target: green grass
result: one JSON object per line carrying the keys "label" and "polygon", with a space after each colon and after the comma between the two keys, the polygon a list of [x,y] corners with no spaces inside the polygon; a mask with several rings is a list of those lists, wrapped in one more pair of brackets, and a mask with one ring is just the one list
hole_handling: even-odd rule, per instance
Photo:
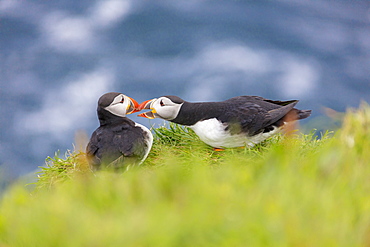
{"label": "green grass", "polygon": [[38,175],[35,189],[31,191],[22,185],[15,185],[6,192],[0,204],[0,246],[297,246],[370,246],[370,107],[364,103],[359,109],[349,110],[346,114],[341,128],[333,134],[324,133],[322,139],[315,138],[313,132],[307,135],[297,133],[276,136],[253,148],[238,148],[217,152],[200,141],[190,129],[172,124],[154,130],[156,137],[151,154],[143,165],[121,173],[102,171],[93,174],[87,166],[82,153],[67,153],[64,158],[55,157],[47,159],[47,164]]}

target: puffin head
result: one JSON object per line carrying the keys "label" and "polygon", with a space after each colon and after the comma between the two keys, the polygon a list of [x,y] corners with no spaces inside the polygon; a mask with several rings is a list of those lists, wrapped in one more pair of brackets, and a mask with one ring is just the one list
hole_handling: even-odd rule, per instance
{"label": "puffin head", "polygon": [[98,113],[102,114],[102,112],[106,111],[116,116],[120,117],[124,117],[128,114],[130,114],[138,111],[137,109],[139,105],[135,100],[123,94],[115,92],[111,92],[103,95],[99,98],[98,105]]}
{"label": "puffin head", "polygon": [[138,110],[139,111],[145,109],[149,109],[152,111],[148,112],[139,114],[138,116],[143,117],[150,119],[153,119],[158,117],[167,120],[172,120],[176,118],[177,117],[182,106],[185,101],[182,99],[176,96],[162,96],[162,97],[149,100],[143,102],[139,105]]}

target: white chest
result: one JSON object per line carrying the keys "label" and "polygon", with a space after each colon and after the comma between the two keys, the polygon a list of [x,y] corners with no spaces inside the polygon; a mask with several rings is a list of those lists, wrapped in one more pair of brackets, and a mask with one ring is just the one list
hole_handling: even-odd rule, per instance
{"label": "white chest", "polygon": [[153,141],[153,136],[150,130],[146,127],[138,123],[135,123],[136,128],[137,127],[140,127],[143,131],[147,133],[148,138],[145,140],[147,144],[147,148],[148,147],[145,154],[143,158],[140,162],[140,164],[146,159],[151,149]]}
{"label": "white chest", "polygon": [[244,133],[239,134],[231,135],[229,131],[225,130],[227,127],[227,125],[220,122],[215,118],[198,122],[195,125],[189,126],[199,137],[202,141],[213,147],[218,148],[223,148],[240,147],[247,146],[251,147],[260,142],[277,133],[281,129],[277,128],[267,133],[261,133],[254,136],[249,136]]}

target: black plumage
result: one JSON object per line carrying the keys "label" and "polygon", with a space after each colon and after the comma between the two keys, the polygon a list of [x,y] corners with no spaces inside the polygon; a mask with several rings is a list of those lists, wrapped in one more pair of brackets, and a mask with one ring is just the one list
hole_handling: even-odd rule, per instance
{"label": "black plumage", "polygon": [[[94,170],[96,170],[102,167],[112,167],[113,169],[117,169],[139,164],[145,159],[152,145],[152,137],[150,131],[143,126],[138,124],[124,116],[118,116],[107,110],[116,97],[120,97],[121,94],[117,93],[109,93],[104,95],[99,99],[97,111],[100,125],[93,133],[86,149],[86,152],[89,163]],[[136,101],[126,96],[130,100],[137,105]],[[133,110],[135,106],[127,106]],[[122,107],[126,107],[125,106],[122,101]],[[132,111],[127,114],[134,112],[135,110]]]}
{"label": "black plumage", "polygon": [[200,139],[211,146],[218,148],[225,147],[251,146],[262,141],[278,132],[284,126],[286,122],[307,118],[311,114],[311,110],[301,110],[294,108],[299,100],[278,101],[265,99],[258,96],[239,96],[220,102],[204,102],[194,103],[188,102],[176,96],[164,96],[156,99],[148,100],[139,105],[139,109],[151,109],[152,111],[140,114],[138,116],[149,118],[154,118],[159,117],[172,122],[188,126],[193,129]]}
{"label": "black plumage", "polygon": [[200,121],[215,118],[221,122],[229,125],[228,128],[234,128],[231,133],[234,134],[238,130],[252,136],[262,132],[267,132],[271,131],[273,126],[280,127],[284,124],[284,121],[289,121],[298,120],[306,118],[311,115],[311,110],[299,110],[293,107],[298,103],[298,100],[278,101],[269,100],[258,96],[239,96],[220,102],[210,102],[192,103],[182,100],[176,96],[165,96],[174,102],[182,104],[182,106],[176,118],[172,119],[171,121],[179,124],[191,126]]}

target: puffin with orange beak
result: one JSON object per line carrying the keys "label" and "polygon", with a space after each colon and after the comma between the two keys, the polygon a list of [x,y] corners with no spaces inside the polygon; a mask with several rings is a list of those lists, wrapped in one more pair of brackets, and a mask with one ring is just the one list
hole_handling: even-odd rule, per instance
{"label": "puffin with orange beak", "polygon": [[204,142],[217,149],[222,148],[252,146],[259,143],[277,133],[282,129],[287,122],[303,119],[310,116],[312,110],[301,110],[294,108],[299,100],[280,101],[270,100],[257,96],[239,96],[220,102],[204,102],[194,103],[188,102],[176,96],[163,96],[163,97],[147,100],[139,105],[138,110],[149,109],[152,111],[139,114],[138,116],[151,119],[156,118],[161,118],[165,120],[190,127],[199,137]]}
{"label": "puffin with orange beak", "polygon": [[123,94],[114,92],[104,94],[100,97],[98,102],[97,113],[100,125],[93,133],[87,146],[86,153],[88,161],[93,170],[97,170],[103,167],[110,167],[116,170],[123,168],[128,169],[129,166],[141,164],[146,158],[152,146],[153,137],[150,131],[144,126],[134,122],[125,116],[137,111],[139,104],[133,99]]}

